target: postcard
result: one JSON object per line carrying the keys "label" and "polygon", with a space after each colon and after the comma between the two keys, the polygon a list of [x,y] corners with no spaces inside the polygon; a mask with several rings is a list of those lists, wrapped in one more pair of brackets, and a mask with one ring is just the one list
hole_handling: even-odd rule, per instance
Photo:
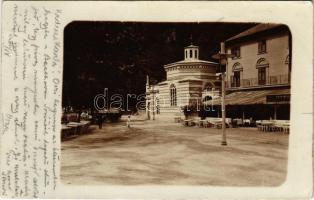
{"label": "postcard", "polygon": [[1,101],[1,144],[0,148],[1,194],[2,198],[75,198],[132,199],[280,199],[290,198],[307,199],[311,197],[313,186],[312,162],[313,104],[313,4],[309,2],[264,2],[190,1],[183,2],[145,1],[137,2],[105,1],[5,1],[2,6],[2,48],[0,96]]}

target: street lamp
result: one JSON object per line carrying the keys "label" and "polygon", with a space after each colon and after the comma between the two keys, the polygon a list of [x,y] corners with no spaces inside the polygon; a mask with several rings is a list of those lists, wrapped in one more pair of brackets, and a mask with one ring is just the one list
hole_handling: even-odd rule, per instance
{"label": "street lamp", "polygon": [[152,85],[153,101],[152,104],[153,102],[153,109],[152,107],[153,111],[153,120],[155,120],[155,94],[154,85]]}
{"label": "street lamp", "polygon": [[149,93],[153,95],[152,100],[152,108],[153,120],[155,120],[155,94],[159,92],[157,89],[156,91],[154,87],[157,82],[155,79],[152,79],[151,82],[152,86],[150,91],[151,92]]}
{"label": "street lamp", "polygon": [[149,82],[149,77],[147,74],[146,79],[146,109],[147,119],[150,120],[150,95],[149,91],[150,87]]}
{"label": "street lamp", "polygon": [[220,67],[222,86],[221,84],[222,89],[221,102],[222,122],[222,140],[221,145],[227,145],[226,130],[226,120],[225,101],[225,71],[222,71],[222,66],[227,64],[227,58],[234,56],[231,54],[227,54],[225,51],[225,46],[224,42],[221,42],[220,45],[220,52],[212,56],[215,59],[219,59],[219,67]]}

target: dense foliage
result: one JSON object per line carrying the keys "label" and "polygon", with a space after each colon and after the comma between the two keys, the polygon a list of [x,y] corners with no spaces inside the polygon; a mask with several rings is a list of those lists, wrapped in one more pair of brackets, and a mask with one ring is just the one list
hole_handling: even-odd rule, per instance
{"label": "dense foliage", "polygon": [[[143,94],[145,90],[146,74],[158,81],[164,80],[166,75],[162,65],[183,59],[183,48],[191,43],[200,46],[200,59],[211,60],[211,55],[217,52],[219,47],[220,42],[252,26],[254,24],[216,23],[146,23],[122,22],[90,22],[78,21],[70,23],[65,29],[64,34],[64,71],[63,94],[63,106],[84,107],[93,107],[93,99],[97,94],[104,93],[104,88],[109,88],[109,96],[116,93],[120,94],[124,97],[123,101],[126,102],[127,94]],[[138,100],[133,98],[128,101],[130,107],[134,106]]]}

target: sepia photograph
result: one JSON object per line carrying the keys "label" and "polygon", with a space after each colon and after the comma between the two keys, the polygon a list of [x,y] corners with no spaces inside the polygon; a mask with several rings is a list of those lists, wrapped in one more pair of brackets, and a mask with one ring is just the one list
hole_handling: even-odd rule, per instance
{"label": "sepia photograph", "polygon": [[279,186],[285,182],[287,173],[289,132],[290,122],[290,80],[292,68],[291,63],[291,33],[285,24],[257,23],[183,23],[129,22],[91,21],[73,21],[64,28],[64,64],[62,102],[61,165],[61,182],[70,185],[195,185],[218,186]]}
{"label": "sepia photograph", "polygon": [[234,1],[90,1],[5,1],[2,6],[0,90],[0,150],[1,198],[102,199],[308,199],[313,195],[313,8],[312,2]]}

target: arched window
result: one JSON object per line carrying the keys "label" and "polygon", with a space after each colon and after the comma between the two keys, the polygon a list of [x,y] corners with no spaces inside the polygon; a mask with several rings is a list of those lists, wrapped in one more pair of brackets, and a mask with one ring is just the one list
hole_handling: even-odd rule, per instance
{"label": "arched window", "polygon": [[240,87],[241,83],[241,71],[243,71],[243,69],[242,65],[238,62],[234,64],[232,68],[233,74],[231,77],[231,86],[234,87]]}
{"label": "arched window", "polygon": [[237,62],[233,65],[232,69],[233,73],[235,71],[243,71],[243,69],[242,65],[238,62]]}
{"label": "arched window", "polygon": [[267,74],[266,70],[269,66],[269,65],[268,61],[264,58],[260,58],[257,62],[256,67],[258,70],[258,84],[261,85],[265,85],[267,81]]}
{"label": "arched window", "polygon": [[257,61],[256,68],[263,67],[269,67],[269,65],[268,61],[264,58],[261,58]]}
{"label": "arched window", "polygon": [[213,83],[209,82],[207,83],[206,83],[203,89],[203,91],[207,91],[208,92],[213,90],[211,89],[215,87],[215,85]]}
{"label": "arched window", "polygon": [[203,102],[209,101],[213,99],[212,98],[211,96],[205,96],[203,100]]}
{"label": "arched window", "polygon": [[177,106],[177,97],[176,88],[174,84],[171,84],[170,89],[170,106]]}

